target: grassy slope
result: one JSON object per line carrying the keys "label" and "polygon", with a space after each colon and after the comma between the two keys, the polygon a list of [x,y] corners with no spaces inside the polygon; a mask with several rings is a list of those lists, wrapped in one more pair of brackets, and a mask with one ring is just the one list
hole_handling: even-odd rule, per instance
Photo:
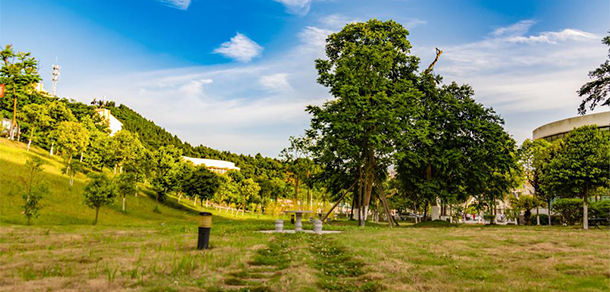
{"label": "grassy slope", "polygon": [[[19,224],[25,224],[26,220],[22,212],[23,200],[21,194],[22,184],[27,175],[27,170],[24,164],[29,157],[36,156],[42,158],[45,162],[42,179],[50,184],[51,194],[42,200],[43,208],[39,217],[33,220],[35,225],[58,225],[91,224],[94,217],[94,210],[87,207],[84,203],[83,189],[88,178],[84,174],[80,174],[76,177],[73,188],[69,187],[67,176],[61,173],[62,163],[58,156],[50,156],[47,152],[34,146],[29,153],[25,151],[25,144],[0,138],[0,218],[2,223]],[[121,199],[117,198],[115,204],[100,209],[100,225],[137,225],[148,224],[152,221],[167,222],[194,220],[195,213],[182,211],[159,204],[141,193],[138,197],[128,196],[126,200],[127,213],[121,212]],[[152,212],[156,205],[162,214]]]}

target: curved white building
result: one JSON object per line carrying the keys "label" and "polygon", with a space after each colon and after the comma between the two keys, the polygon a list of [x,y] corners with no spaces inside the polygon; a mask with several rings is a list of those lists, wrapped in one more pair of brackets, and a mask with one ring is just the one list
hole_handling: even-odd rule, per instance
{"label": "curved white building", "polygon": [[192,162],[196,166],[203,165],[209,170],[220,174],[224,174],[228,171],[233,170],[239,171],[241,169],[235,166],[235,163],[227,161],[218,160],[210,159],[195,158],[183,156],[184,160]]}
{"label": "curved white building", "polygon": [[587,125],[597,125],[602,131],[610,131],[610,111],[591,114],[569,118],[549,123],[537,128],[533,132],[533,139],[544,139],[550,142],[563,138],[571,131],[576,128]]}

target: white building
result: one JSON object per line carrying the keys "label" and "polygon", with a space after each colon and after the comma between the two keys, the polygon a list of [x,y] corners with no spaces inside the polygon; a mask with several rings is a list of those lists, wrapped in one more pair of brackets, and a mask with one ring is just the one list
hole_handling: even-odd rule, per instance
{"label": "white building", "polygon": [[110,110],[101,108],[99,108],[95,110],[103,119],[109,122],[110,136],[112,136],[122,129],[123,128],[123,124],[111,114]]}
{"label": "white building", "polygon": [[192,162],[195,166],[204,165],[208,169],[214,172],[219,174],[223,174],[230,170],[234,170],[238,171],[241,169],[238,167],[236,167],[234,163],[227,161],[210,159],[194,158],[183,156],[184,160]]}

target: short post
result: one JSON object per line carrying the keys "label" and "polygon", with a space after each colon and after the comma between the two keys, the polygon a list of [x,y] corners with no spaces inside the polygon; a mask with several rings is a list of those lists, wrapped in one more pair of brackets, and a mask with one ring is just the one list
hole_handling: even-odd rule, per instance
{"label": "short post", "polygon": [[298,232],[302,231],[302,213],[296,213],[295,231]]}
{"label": "short post", "polygon": [[283,232],[283,220],[279,219],[275,221],[275,231],[278,232]]}
{"label": "short post", "polygon": [[209,242],[210,232],[212,225],[212,213],[206,212],[200,212],[201,218],[200,216],[198,231],[198,238],[197,249],[200,250],[209,248]]}
{"label": "short post", "polygon": [[313,224],[313,229],[314,233],[319,234],[323,233],[322,232],[322,228],[323,224],[321,220],[317,219],[316,219]]}

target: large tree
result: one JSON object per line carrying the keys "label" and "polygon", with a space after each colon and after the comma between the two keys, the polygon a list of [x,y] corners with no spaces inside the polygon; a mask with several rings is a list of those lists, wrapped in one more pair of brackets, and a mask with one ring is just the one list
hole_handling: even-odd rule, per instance
{"label": "large tree", "polygon": [[[587,110],[587,106],[592,111],[597,105],[606,106],[610,106],[610,99],[606,97],[610,91],[610,48],[609,49],[608,59],[596,69],[589,72],[589,77],[593,80],[583,85],[578,91],[580,97],[586,96],[581,103],[578,110],[580,114],[585,114]],[[610,47],[610,36],[610,35],[602,38],[602,43]]]}
{"label": "large tree", "polygon": [[417,112],[418,91],[413,85],[418,64],[418,58],[409,54],[412,46],[407,39],[408,31],[401,25],[391,20],[384,22],[372,19],[364,23],[352,23],[345,26],[340,32],[332,34],[326,39],[326,60],[316,59],[316,67],[319,75],[318,82],[328,88],[334,99],[327,102],[322,106],[308,106],[307,111],[312,114],[311,129],[307,132],[315,144],[312,148],[316,160],[328,171],[340,171],[351,170],[353,176],[351,180],[357,182],[360,226],[364,226],[374,186],[380,185],[381,180],[375,175],[386,171],[390,164],[396,138],[402,131],[408,130],[413,112]]}
{"label": "large tree", "polygon": [[554,192],[561,196],[568,197],[578,197],[583,199],[583,228],[588,230],[588,199],[599,187],[610,187],[610,138],[607,132],[603,132],[593,125],[573,129],[561,144],[556,156],[550,162],[547,170],[544,174],[543,179],[545,182],[546,192]]}
{"label": "large tree", "polygon": [[502,127],[503,121],[492,109],[487,108],[473,100],[474,90],[468,85],[460,86],[454,83],[439,87],[436,83],[442,81],[441,77],[432,75],[431,66],[419,78],[417,85],[423,93],[421,101],[424,111],[416,120],[417,130],[403,133],[405,138],[400,141],[396,155],[398,176],[401,182],[403,194],[409,196],[412,201],[425,205],[423,209],[427,211],[427,205],[435,206],[440,202],[440,216],[446,212],[446,204],[462,202],[470,195],[475,196],[480,206],[489,205],[493,214],[495,201],[502,198],[514,184],[515,174],[518,170],[515,153],[515,142]]}
{"label": "large tree", "polygon": [[39,82],[41,79],[38,73],[38,62],[35,58],[31,57],[31,53],[19,52],[14,52],[12,45],[7,45],[0,53],[0,57],[2,62],[2,66],[0,69],[0,84],[5,84],[5,89],[12,98],[13,100],[13,110],[11,127],[10,132],[10,139],[14,138],[15,131],[17,124],[16,120],[17,114],[17,105],[18,97],[20,98],[31,94],[34,89],[33,85]]}

